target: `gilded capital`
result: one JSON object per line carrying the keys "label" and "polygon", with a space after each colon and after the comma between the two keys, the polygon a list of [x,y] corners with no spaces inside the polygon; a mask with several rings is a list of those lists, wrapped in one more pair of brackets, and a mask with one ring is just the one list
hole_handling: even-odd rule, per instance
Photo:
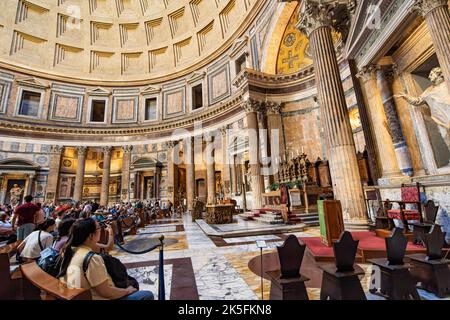
{"label": "gilded capital", "polygon": [[447,0],[416,0],[412,8],[416,12],[423,17],[427,16],[430,12],[440,7],[445,7],[449,6]]}

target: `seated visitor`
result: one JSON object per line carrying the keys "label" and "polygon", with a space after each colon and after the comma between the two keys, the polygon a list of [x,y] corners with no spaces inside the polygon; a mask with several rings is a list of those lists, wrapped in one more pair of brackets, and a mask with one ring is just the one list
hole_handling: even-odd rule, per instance
{"label": "seated visitor", "polygon": [[100,239],[101,226],[94,219],[88,218],[87,219],[79,220],[74,223],[70,232],[68,241],[63,249],[63,259],[61,271],[58,278],[70,288],[79,288],[90,289],[93,300],[112,300],[116,299],[131,300],[153,300],[153,294],[148,291],[139,291],[131,286],[125,289],[116,287],[111,277],[108,273],[103,258],[99,255],[93,255],[89,263],[86,272],[83,271],[83,263],[89,252],[98,252],[98,243]]}
{"label": "seated visitor", "polygon": [[64,218],[60,223],[58,227],[58,235],[54,244],[53,247],[56,251],[61,251],[61,250],[67,242],[70,230],[73,224],[76,220],[77,219],[71,218]]}
{"label": "seated visitor", "polygon": [[51,233],[55,230],[55,221],[50,218],[44,221],[43,223],[38,226],[37,230],[33,231],[30,235],[25,238],[23,242],[19,245],[18,249],[21,253],[21,256],[25,262],[31,260],[35,260],[39,258],[42,251],[52,246],[54,238]]}
{"label": "seated visitor", "polygon": [[8,216],[5,212],[1,212],[3,213],[0,213],[0,242],[7,241],[7,245],[8,244],[14,243],[17,239],[17,237],[12,227],[11,223],[7,220]]}
{"label": "seated visitor", "polygon": [[15,230],[17,222],[17,240],[23,240],[34,230],[35,226],[34,222],[35,220],[35,216],[39,208],[36,204],[32,203],[33,198],[30,194],[24,197],[25,202],[26,203],[15,208],[11,223],[13,227],[13,230]]}

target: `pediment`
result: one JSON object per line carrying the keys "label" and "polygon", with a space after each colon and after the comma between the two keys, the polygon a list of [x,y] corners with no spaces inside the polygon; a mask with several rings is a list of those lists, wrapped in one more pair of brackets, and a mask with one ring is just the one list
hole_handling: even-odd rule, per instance
{"label": "pediment", "polygon": [[50,87],[48,82],[41,80],[39,80],[34,77],[23,77],[21,78],[17,78],[16,81],[18,84],[22,85],[36,88],[41,89],[46,89]]}
{"label": "pediment", "polygon": [[237,39],[234,43],[231,49],[230,54],[230,58],[236,58],[236,56],[242,52],[242,50],[247,48],[248,40],[249,39],[246,35],[245,37]]}
{"label": "pediment", "polygon": [[97,88],[90,90],[87,93],[92,96],[107,96],[111,94],[111,91],[108,90],[101,87],[97,87]]}
{"label": "pediment", "polygon": [[139,92],[142,94],[155,94],[161,92],[161,87],[151,85],[144,88]]}
{"label": "pediment", "polygon": [[203,80],[206,74],[206,72],[194,72],[188,77],[186,81],[190,84],[197,81],[202,80]]}

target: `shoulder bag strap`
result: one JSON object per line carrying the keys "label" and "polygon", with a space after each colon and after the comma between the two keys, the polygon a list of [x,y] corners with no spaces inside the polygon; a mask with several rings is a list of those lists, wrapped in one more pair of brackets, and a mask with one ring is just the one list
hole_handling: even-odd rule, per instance
{"label": "shoulder bag strap", "polygon": [[44,248],[41,242],[41,234],[42,230],[39,230],[38,237],[38,241],[41,251],[45,250],[44,249]]}

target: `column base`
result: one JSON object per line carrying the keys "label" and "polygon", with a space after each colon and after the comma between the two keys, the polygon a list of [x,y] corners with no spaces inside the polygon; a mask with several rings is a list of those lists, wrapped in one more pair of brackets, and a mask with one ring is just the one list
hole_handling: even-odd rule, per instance
{"label": "column base", "polygon": [[368,220],[364,220],[366,221],[344,221],[344,226],[346,231],[369,231],[371,228],[371,222]]}
{"label": "column base", "polygon": [[402,176],[399,172],[398,174],[390,176],[385,176],[379,179],[378,178],[378,182],[379,186],[385,186],[398,185],[411,183],[412,181],[411,177],[403,175]]}

